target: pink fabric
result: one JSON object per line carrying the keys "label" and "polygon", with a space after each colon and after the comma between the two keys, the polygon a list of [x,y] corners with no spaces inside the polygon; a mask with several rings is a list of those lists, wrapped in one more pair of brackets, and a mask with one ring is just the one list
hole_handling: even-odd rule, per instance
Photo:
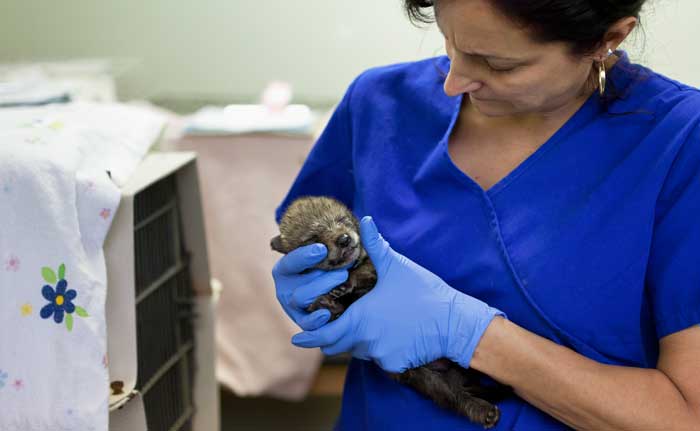
{"label": "pink fabric", "polygon": [[168,145],[177,150],[192,150],[198,153],[198,163],[211,272],[213,277],[221,281],[223,288],[218,306],[216,331],[217,345],[217,378],[240,396],[265,395],[285,399],[301,399],[307,394],[321,363],[322,355],[318,349],[311,350],[298,348],[289,343],[291,336],[300,331],[284,312],[276,300],[271,268],[281,255],[270,250],[269,241],[278,231],[274,216],[274,210],[286,193],[312,145],[312,137],[283,137],[267,135],[244,135],[246,136],[185,137]]}

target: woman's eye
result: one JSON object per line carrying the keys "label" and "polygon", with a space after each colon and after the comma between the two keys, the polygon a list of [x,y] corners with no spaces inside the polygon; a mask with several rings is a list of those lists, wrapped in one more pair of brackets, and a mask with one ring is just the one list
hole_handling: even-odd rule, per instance
{"label": "woman's eye", "polygon": [[490,70],[494,72],[501,73],[511,72],[517,68],[517,66],[507,66],[491,65],[490,63],[486,62],[487,65]]}
{"label": "woman's eye", "polygon": [[491,71],[500,73],[511,72],[515,70],[519,66],[496,66],[492,65],[487,62],[486,64]]}

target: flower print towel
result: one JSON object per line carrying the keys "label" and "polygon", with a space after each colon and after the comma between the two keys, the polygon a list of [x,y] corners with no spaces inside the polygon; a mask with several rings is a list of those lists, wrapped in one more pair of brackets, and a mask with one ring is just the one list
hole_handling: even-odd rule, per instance
{"label": "flower print towel", "polygon": [[109,390],[106,350],[105,304],[106,292],[106,270],[102,246],[120,199],[119,185],[123,184],[160,133],[164,125],[163,118],[150,112],[123,105],[71,104],[0,110],[0,430],[47,431],[107,431]]}

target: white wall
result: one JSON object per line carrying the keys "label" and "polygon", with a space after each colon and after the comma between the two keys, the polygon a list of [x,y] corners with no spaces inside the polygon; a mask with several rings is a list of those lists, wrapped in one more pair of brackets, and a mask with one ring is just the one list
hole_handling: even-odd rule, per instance
{"label": "white wall", "polygon": [[[118,79],[119,96],[126,99],[137,97],[243,97],[256,95],[266,82],[273,79],[284,79],[292,82],[298,95],[305,100],[324,102],[337,100],[353,77],[369,66],[416,59],[442,53],[442,41],[434,27],[427,31],[413,28],[402,12],[400,0],[199,0],[0,0],[0,61],[49,60],[82,57],[110,57],[135,60],[135,65]],[[633,57],[676,79],[700,86],[700,24],[700,0],[649,0],[651,14],[644,15],[646,37],[639,33],[637,46],[646,41],[641,57],[633,50]]]}
{"label": "white wall", "polygon": [[648,0],[643,19],[642,30],[635,34],[631,51],[633,58],[659,72],[679,81],[695,86],[700,88],[700,0]]}

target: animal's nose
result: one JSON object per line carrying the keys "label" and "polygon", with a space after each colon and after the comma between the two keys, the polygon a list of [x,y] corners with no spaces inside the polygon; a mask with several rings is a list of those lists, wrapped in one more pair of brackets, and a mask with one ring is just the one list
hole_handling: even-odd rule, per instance
{"label": "animal's nose", "polygon": [[343,248],[348,246],[350,244],[351,240],[350,236],[346,234],[343,234],[336,239],[336,243],[338,246]]}

